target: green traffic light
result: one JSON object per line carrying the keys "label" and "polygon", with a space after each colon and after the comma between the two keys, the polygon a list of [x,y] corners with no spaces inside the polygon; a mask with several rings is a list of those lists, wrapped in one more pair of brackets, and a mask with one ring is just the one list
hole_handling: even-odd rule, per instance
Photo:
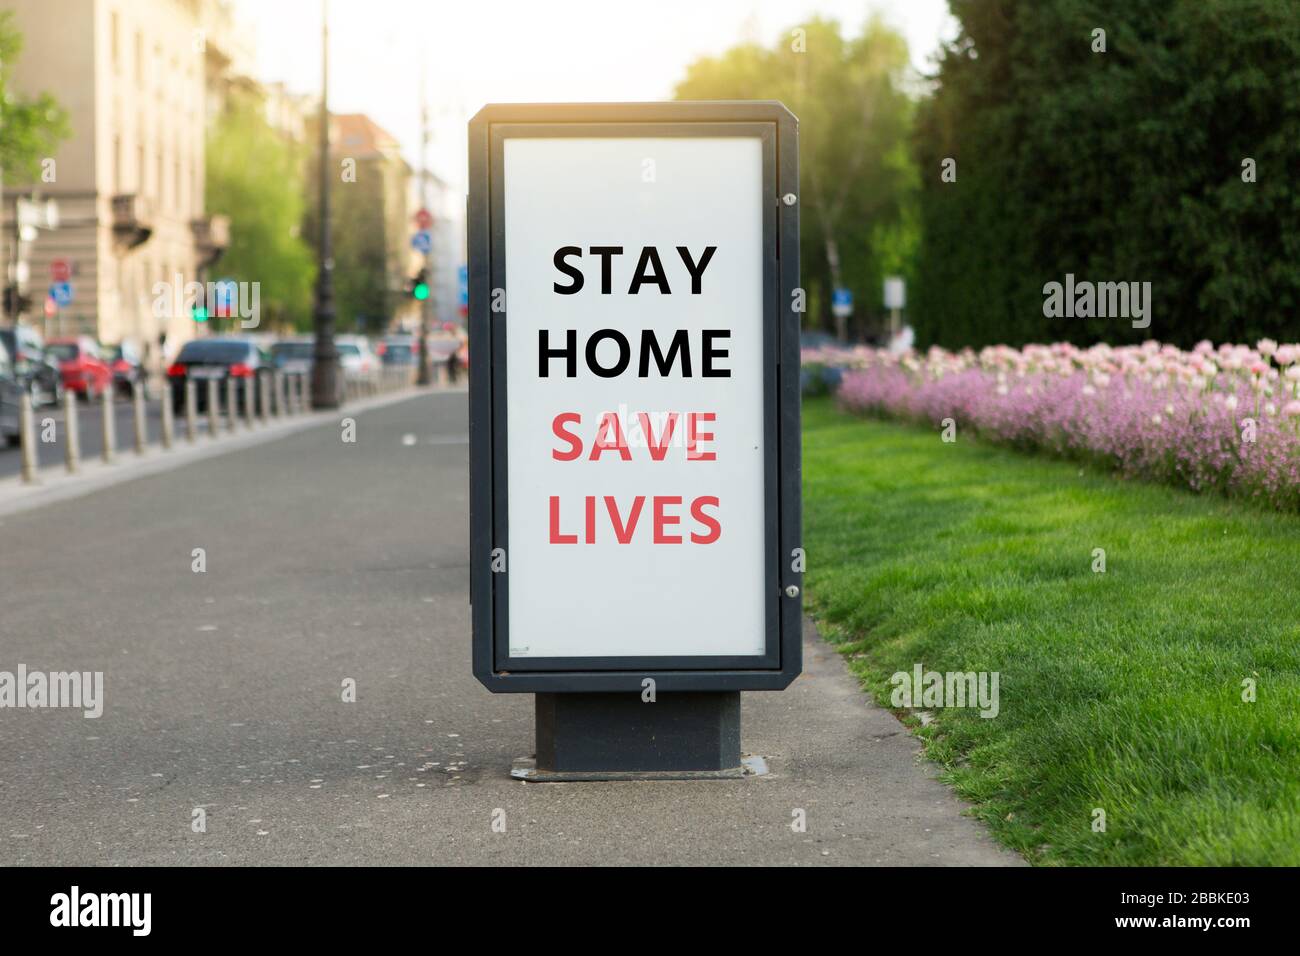
{"label": "green traffic light", "polygon": [[413,289],[413,294],[414,298],[421,301],[426,300],[429,296],[429,288],[427,284],[423,283],[417,283]]}
{"label": "green traffic light", "polygon": [[192,316],[195,322],[204,322],[207,318],[207,311],[205,307],[197,306],[192,307]]}

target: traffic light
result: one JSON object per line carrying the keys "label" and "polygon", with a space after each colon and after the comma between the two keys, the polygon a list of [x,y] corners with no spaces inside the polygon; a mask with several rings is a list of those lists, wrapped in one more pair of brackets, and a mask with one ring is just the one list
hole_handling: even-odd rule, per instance
{"label": "traffic light", "polygon": [[408,281],[408,291],[417,301],[423,301],[429,298],[430,291],[427,279],[427,269],[422,268]]}
{"label": "traffic light", "polygon": [[204,305],[196,303],[191,306],[191,313],[192,319],[196,322],[204,322],[208,319],[208,314]]}

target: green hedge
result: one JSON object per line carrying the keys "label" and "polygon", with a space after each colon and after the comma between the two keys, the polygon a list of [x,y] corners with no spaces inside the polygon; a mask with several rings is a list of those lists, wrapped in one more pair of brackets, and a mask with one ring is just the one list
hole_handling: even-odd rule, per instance
{"label": "green hedge", "polygon": [[[1123,342],[1154,338],[1186,346],[1200,339],[1252,342],[1265,335],[1294,342],[1300,333],[1300,2],[1283,0],[951,0],[962,33],[942,57],[936,91],[920,106],[916,149],[922,176],[922,235],[912,313],[920,344],[955,346],[1054,340]],[[1043,284],[1063,281],[1067,271],[1082,280],[1152,282],[1152,326],[1139,331],[1123,318],[1045,318]],[[941,182],[941,163],[955,158],[957,182]],[[1242,182],[1245,158],[1256,161],[1256,182]],[[1106,52],[1093,52],[1095,28],[1105,29]]]}

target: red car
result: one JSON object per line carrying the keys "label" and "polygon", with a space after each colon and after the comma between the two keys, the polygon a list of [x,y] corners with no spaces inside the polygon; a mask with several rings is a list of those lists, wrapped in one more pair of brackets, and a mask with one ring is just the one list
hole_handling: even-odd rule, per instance
{"label": "red car", "polygon": [[46,347],[47,354],[59,363],[64,389],[77,392],[89,400],[100,398],[112,386],[113,371],[101,356],[98,344],[89,335],[74,338],[48,340]]}

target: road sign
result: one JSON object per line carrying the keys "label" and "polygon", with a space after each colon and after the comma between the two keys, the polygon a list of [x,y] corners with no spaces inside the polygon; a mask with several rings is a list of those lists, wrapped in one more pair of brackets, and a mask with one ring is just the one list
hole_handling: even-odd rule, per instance
{"label": "road sign", "polygon": [[890,276],[885,278],[883,291],[884,295],[884,307],[890,309],[901,309],[905,308],[906,299],[904,278],[897,276]]}
{"label": "road sign", "polygon": [[430,232],[426,230],[420,230],[413,234],[411,238],[411,247],[422,254],[428,254],[432,248],[432,236]]}
{"label": "road sign", "polygon": [[65,281],[52,283],[49,289],[49,295],[59,307],[66,307],[74,300],[74,290],[71,283]]}
{"label": "road sign", "polygon": [[[797,254],[777,255],[798,248],[797,123],[780,103],[685,103],[487,106],[471,122],[470,255],[471,529],[475,675],[491,690],[573,699],[572,691],[628,691],[638,707],[648,678],[659,691],[732,691],[785,688],[801,670],[801,587],[798,377],[798,369],[799,314],[789,307],[799,283]],[[649,156],[658,175],[649,185],[642,175]]]}
{"label": "road sign", "polygon": [[50,276],[52,282],[66,282],[71,279],[72,271],[72,266],[70,260],[63,258],[58,258],[51,261],[50,268]]}
{"label": "road sign", "polygon": [[228,318],[235,314],[238,291],[238,283],[232,278],[223,278],[211,283],[212,301],[208,303],[207,313],[208,317],[217,318]]}
{"label": "road sign", "polygon": [[458,286],[458,304],[462,307],[468,306],[468,267],[465,265],[460,265],[457,270]]}
{"label": "road sign", "polygon": [[427,208],[422,208],[415,213],[413,219],[419,230],[427,230],[433,225],[433,217]]}
{"label": "road sign", "polygon": [[835,317],[845,318],[851,316],[853,312],[853,299],[851,290],[844,288],[835,288],[832,293],[832,312]]}

